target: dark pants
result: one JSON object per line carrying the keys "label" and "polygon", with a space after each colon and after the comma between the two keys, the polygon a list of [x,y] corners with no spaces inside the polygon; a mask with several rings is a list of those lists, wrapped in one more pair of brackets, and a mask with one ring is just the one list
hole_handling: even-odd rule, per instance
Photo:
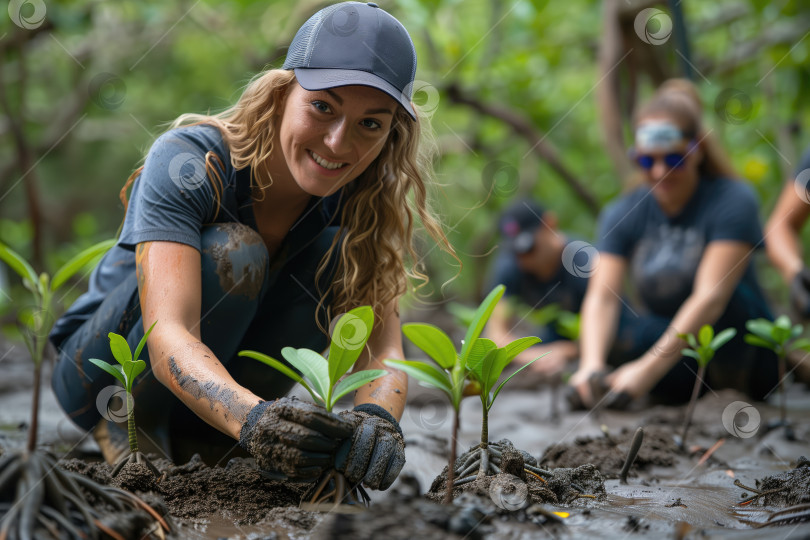
{"label": "dark pants", "polygon": [[[202,298],[200,329],[201,338],[238,383],[265,399],[280,397],[288,392],[294,383],[279,372],[255,360],[236,356],[240,350],[256,350],[283,361],[280,351],[285,346],[323,350],[329,342],[316,323],[316,307],[320,293],[315,284],[315,271],[337,232],[337,227],[326,228],[302,248],[292,248],[297,235],[303,244],[307,231],[292,231],[273,261],[269,261],[267,251],[259,235],[247,226],[233,223],[206,226],[202,234]],[[96,357],[116,366],[110,351],[108,332],[124,335],[133,351],[144,334],[136,278],[134,273],[110,293],[92,317],[61,344],[52,382],[59,403],[74,422],[89,431],[104,417],[111,417],[108,386],[117,384],[116,379],[86,360]],[[147,369],[139,376],[133,389],[139,440],[157,447],[176,460],[187,459],[194,450],[219,445],[231,449],[235,442],[200,419],[155,378],[150,363],[147,347],[140,356],[147,362]],[[334,270],[333,264],[322,277],[320,291],[325,291]],[[321,325],[327,325],[325,315],[321,309]]]}
{"label": "dark pants", "polygon": [[[734,338],[718,350],[713,360],[708,364],[704,382],[701,386],[701,395],[709,389],[733,388],[744,392],[756,400],[762,400],[778,383],[778,368],[775,353],[744,343],[745,323],[750,317],[745,306],[730,304],[723,315],[713,326],[717,333],[727,328],[734,328],[738,331]],[[651,349],[671,324],[672,319],[654,314],[635,315],[623,310],[618,333],[608,362],[613,368],[638,358]],[[697,361],[689,357],[682,357],[656,385],[650,392],[653,398],[665,403],[681,403],[690,400],[698,369]]]}

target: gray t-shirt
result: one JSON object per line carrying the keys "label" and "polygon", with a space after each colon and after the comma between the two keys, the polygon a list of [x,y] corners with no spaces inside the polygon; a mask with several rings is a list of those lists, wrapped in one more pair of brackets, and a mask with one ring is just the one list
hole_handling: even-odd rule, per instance
{"label": "gray t-shirt", "polygon": [[[229,151],[218,129],[209,125],[198,125],[174,129],[160,136],[153,144],[146,158],[143,170],[133,185],[122,231],[117,244],[102,258],[90,277],[88,291],[78,299],[56,323],[50,337],[53,343],[57,346],[90,318],[107,295],[135,271],[134,248],[139,243],[153,241],[179,242],[201,250],[201,234],[203,226],[214,223],[235,222],[242,223],[256,230],[251,193],[249,167],[237,171],[231,164]],[[329,225],[340,224],[342,190],[326,198],[313,197],[303,219],[313,224],[318,232]],[[218,168],[223,183],[218,212],[215,190],[206,174],[205,156],[210,150],[220,158],[224,169]],[[317,205],[316,211],[307,211]]]}
{"label": "gray t-shirt", "polygon": [[[730,240],[748,243],[755,249],[763,248],[763,235],[758,216],[758,203],[752,190],[745,183],[722,178],[718,179],[701,179],[695,193],[680,214],[670,217],[663,212],[648,187],[644,186],[622,197],[604,210],[600,218],[598,247],[600,251],[621,256],[629,261],[632,280],[646,309],[660,316],[672,317],[692,292],[695,276],[706,246],[713,241]],[[756,278],[753,266],[750,261],[728,305],[745,305],[749,311],[748,318],[769,317],[770,311]]]}

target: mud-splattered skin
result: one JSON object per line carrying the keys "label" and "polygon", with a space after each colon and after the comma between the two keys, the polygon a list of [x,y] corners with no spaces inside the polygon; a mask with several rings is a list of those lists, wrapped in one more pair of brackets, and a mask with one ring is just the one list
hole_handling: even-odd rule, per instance
{"label": "mud-splattered skin", "polygon": [[[185,372],[178,366],[174,356],[169,356],[169,369],[179,387],[198,400],[207,400],[211,412],[217,408],[221,409],[226,420],[230,418],[234,418],[243,423],[253,404],[241,402],[237,392],[231,388],[212,380],[201,382],[191,373]],[[211,358],[207,354],[205,357]]]}

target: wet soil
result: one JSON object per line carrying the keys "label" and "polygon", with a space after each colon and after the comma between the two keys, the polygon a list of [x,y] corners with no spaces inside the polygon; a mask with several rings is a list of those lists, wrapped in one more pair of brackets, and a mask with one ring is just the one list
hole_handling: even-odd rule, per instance
{"label": "wet soil", "polygon": [[[573,443],[563,444],[553,444],[546,449],[540,459],[541,468],[575,467],[583,463],[591,463],[600,471],[605,478],[618,478],[627,457],[635,430],[624,428],[617,434],[612,436],[609,432],[602,435],[579,437]],[[673,439],[671,427],[657,426],[645,426],[643,444],[637,455],[629,476],[638,476],[639,470],[649,470],[652,466],[667,467],[674,466],[683,453]]]}
{"label": "wet soil", "polygon": [[[810,391],[800,384],[789,386],[788,411],[797,439],[788,441],[779,429],[750,436],[735,435],[723,424],[723,416],[736,401],[750,403],[761,417],[761,424],[778,417],[778,395],[771,396],[772,403],[757,403],[736,392],[709,392],[698,403],[686,451],[679,450],[676,439],[686,407],[642,407],[626,412],[603,411],[598,414],[568,411],[544,385],[528,390],[504,389],[490,413],[490,440],[508,439],[530,459],[554,473],[544,483],[511,467],[509,472],[474,482],[465,490],[459,490],[452,506],[439,505],[449,451],[448,436],[453,418],[444,398],[411,382],[408,405],[400,423],[405,435],[407,464],[392,488],[385,492],[370,491],[373,506],[360,514],[341,507],[324,513],[298,509],[299,498],[309,485],[272,481],[258,474],[252,460],[238,458],[212,467],[198,459],[176,465],[157,455],[148,456],[164,476],[157,480],[140,465],[127,465],[115,480],[91,438],[74,427],[60,411],[49,388],[46,369],[43,386],[39,441],[63,458],[60,465],[104,483],[139,492],[178,526],[177,539],[384,538],[535,538],[539,536],[621,538],[645,537],[712,538],[806,538],[810,533],[806,517],[782,521],[766,532],[754,527],[787,506],[806,503],[810,487],[810,466],[799,458],[810,455]],[[6,378],[0,381],[0,451],[24,445],[30,408],[30,369],[21,346],[14,350],[0,340],[0,368]],[[461,413],[459,451],[474,446],[479,440],[481,405],[475,400],[464,400]],[[637,426],[645,426],[645,440],[625,485],[616,480]],[[762,492],[779,489],[745,506],[738,504],[754,494],[734,485],[735,479]],[[700,461],[710,447],[716,447],[710,458]]]}

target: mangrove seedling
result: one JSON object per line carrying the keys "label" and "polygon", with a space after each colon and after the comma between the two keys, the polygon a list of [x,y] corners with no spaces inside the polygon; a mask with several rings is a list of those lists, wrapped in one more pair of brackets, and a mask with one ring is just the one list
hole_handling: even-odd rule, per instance
{"label": "mangrove seedling", "polygon": [[[245,350],[238,352],[239,356],[249,357],[267,364],[302,385],[309,393],[315,402],[321,405],[331,412],[336,402],[343,396],[380,377],[386,375],[387,371],[380,369],[359,371],[342,378],[355,364],[363,350],[371,334],[374,322],[374,315],[371,306],[363,306],[350,310],[338,320],[333,331],[327,359],[311,349],[286,347],[281,350],[282,355],[298,373],[280,361],[269,356],[255,351]],[[311,503],[316,504],[331,502],[336,504],[345,499],[353,503],[362,501],[366,504],[370,499],[361,485],[350,486],[344,476],[335,470],[330,470],[317,482],[312,492]],[[321,496],[324,491],[332,483],[336,485],[334,489]]]}
{"label": "mangrove seedling", "polygon": [[119,489],[102,486],[79,474],[59,469],[55,455],[37,447],[37,440],[41,369],[43,360],[53,353],[47,338],[55,321],[55,296],[57,291],[80,270],[115,244],[113,239],[88,247],[71,259],[55,272],[52,278],[46,273],[37,274],[32,267],[23,257],[0,242],[0,259],[22,278],[23,286],[33,295],[34,307],[20,313],[19,318],[23,330],[22,336],[34,364],[34,380],[30,426],[26,448],[7,451],[0,460],[0,539],[40,537],[40,531],[46,531],[53,537],[77,539],[84,538],[99,538],[100,518],[105,514],[96,509],[107,507],[121,511],[137,509],[146,511],[159,521],[163,530],[169,532],[169,526],[155,511],[134,495]]}
{"label": "mangrove seedling", "polygon": [[799,349],[810,353],[810,339],[800,338],[804,327],[800,324],[793,325],[787,315],[781,315],[774,322],[762,318],[747,321],[746,328],[750,333],[744,336],[746,343],[774,351],[778,359],[778,369],[780,400],[780,425],[787,427],[786,396],[784,389],[784,381],[786,370],[786,357],[790,353]]}
{"label": "mangrove seedling", "polygon": [[119,365],[113,365],[99,359],[93,358],[88,360],[114,377],[123,384],[126,391],[126,401],[128,436],[128,440],[130,448],[130,454],[120,458],[112,471],[112,476],[116,476],[127,463],[142,463],[157,477],[159,473],[154,465],[139,451],[135,421],[134,400],[132,396],[132,389],[135,378],[146,368],[146,362],[138,358],[145,345],[149,335],[157,322],[156,320],[143,336],[133,354],[126,339],[113,331],[108,334],[112,354]]}
{"label": "mangrove seedling", "polygon": [[698,370],[683,426],[681,438],[679,444],[683,449],[686,445],[686,438],[700,389],[703,382],[707,365],[714,357],[717,350],[733,338],[737,332],[734,328],[725,329],[715,336],[714,330],[710,325],[706,324],[699,329],[697,340],[693,334],[679,334],[680,338],[687,341],[689,348],[682,349],[681,354],[696,359],[698,366]]}
{"label": "mangrove seedling", "polygon": [[[488,383],[487,396],[506,365],[497,370],[496,365],[497,361],[503,362],[505,356],[511,355],[510,360],[526,348],[538,342],[539,338],[523,338],[504,348],[504,356],[496,354],[488,364],[487,375],[492,375],[497,371],[494,381],[484,377],[484,354],[490,347],[481,343],[489,343],[497,349],[491,340],[484,340],[480,335],[498,301],[504,293],[504,285],[498,285],[481,303],[471,318],[460,352],[456,352],[452,340],[439,328],[430,324],[412,323],[403,325],[403,333],[438,365],[417,361],[384,360],[385,364],[402,370],[428,386],[441,390],[448,397],[454,412],[445,497],[446,504],[452,501],[452,488],[460,484],[455,481],[457,440],[461,400],[468,395],[483,395],[485,387]],[[482,429],[482,441],[487,439],[487,428],[485,420]],[[480,448],[487,449],[486,444],[473,450],[478,456]],[[480,368],[480,375],[476,375],[472,368]],[[496,388],[496,396],[503,385]],[[468,467],[464,467],[459,471],[464,472]],[[487,410],[485,405],[485,418]]]}

